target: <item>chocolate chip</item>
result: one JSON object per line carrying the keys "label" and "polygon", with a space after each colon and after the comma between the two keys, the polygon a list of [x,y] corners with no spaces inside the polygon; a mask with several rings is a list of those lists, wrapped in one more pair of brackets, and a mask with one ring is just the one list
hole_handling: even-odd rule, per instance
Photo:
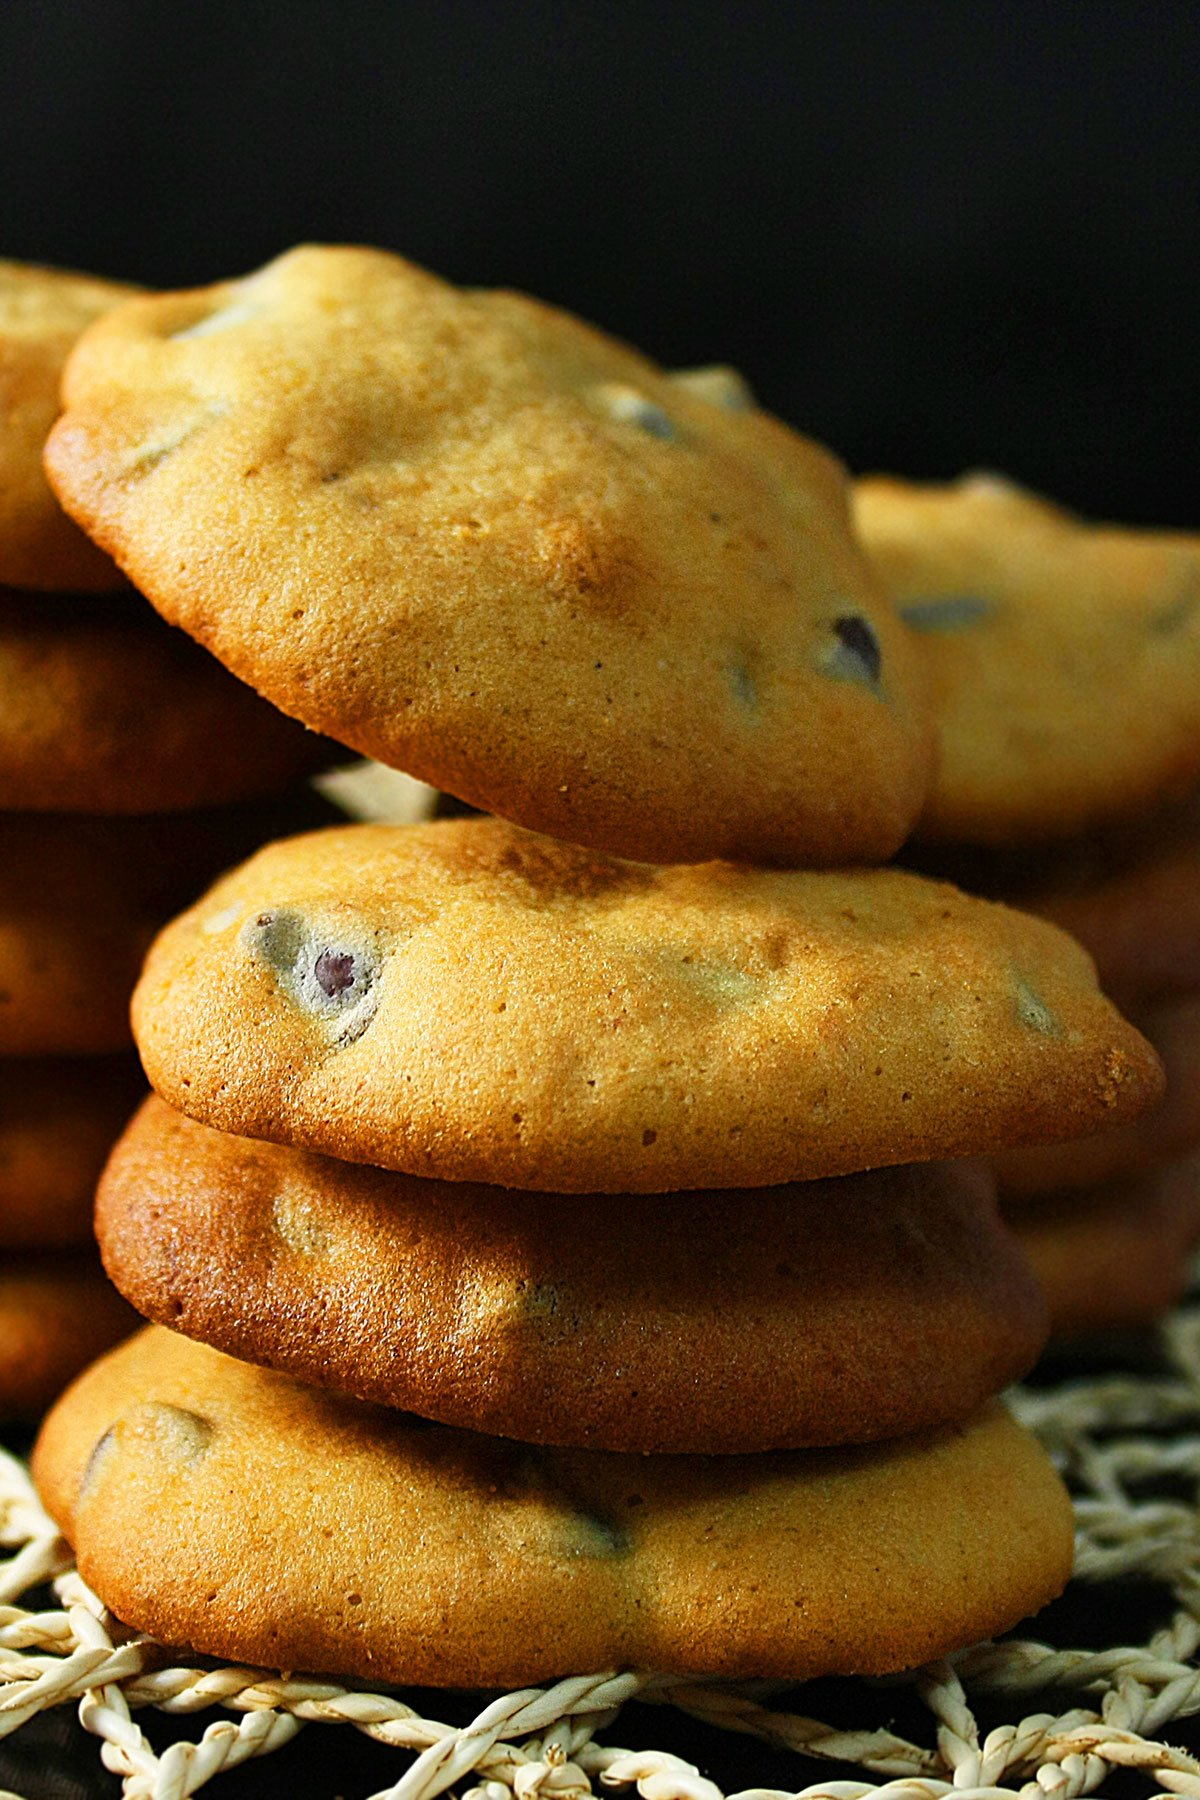
{"label": "chocolate chip", "polygon": [[878,684],[882,663],[880,648],[873,627],[860,615],[847,615],[835,619],[833,629],[845,656],[838,661],[848,661],[857,666],[857,673],[873,685]]}
{"label": "chocolate chip", "polygon": [[298,911],[281,907],[260,913],[244,931],[241,942],[278,972],[281,988],[295,1004],[333,1027],[338,1044],[352,1043],[370,1024],[378,1003],[378,958],[366,943],[330,942],[330,935]]}
{"label": "chocolate chip", "polygon": [[831,637],[820,650],[818,660],[824,672],[835,679],[858,684],[878,690],[882,666],[882,656],[874,628],[861,614],[849,614],[836,617],[831,621]]}
{"label": "chocolate chip", "polygon": [[319,954],[314,969],[315,978],[322,991],[332,999],[339,997],[353,986],[355,978],[355,958],[351,952],[328,949]]}

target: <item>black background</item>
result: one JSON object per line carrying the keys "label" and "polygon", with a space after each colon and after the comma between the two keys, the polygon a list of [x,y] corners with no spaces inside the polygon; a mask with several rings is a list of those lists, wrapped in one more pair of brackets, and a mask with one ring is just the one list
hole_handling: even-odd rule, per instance
{"label": "black background", "polygon": [[731,359],[749,374],[767,405],[837,447],[852,465],[934,476],[995,466],[1093,514],[1194,527],[1196,455],[1200,8],[1163,1],[799,0],[799,4],[471,3],[467,0],[186,4],[149,0],[5,0],[0,6],[3,251],[173,286],[244,272],[301,237],[379,242],[466,283],[516,285],[577,310],[673,364]]}
{"label": "black background", "polygon": [[[432,1],[0,0],[0,253],[173,286],[239,274],[303,237],[391,246],[464,283],[516,285],[573,308],[675,365],[727,359],[744,368],[769,406],[839,449],[852,466],[947,477],[970,465],[1000,468],[1093,514],[1196,528],[1200,159],[1200,8],[1158,0],[799,0],[798,5]],[[95,1776],[95,1746],[60,1747],[67,1713],[5,1746],[0,1776],[35,1794],[115,1793],[117,1782]],[[317,1767],[348,1753],[311,1733],[284,1768],[249,1768],[230,1793],[323,1791]],[[745,1744],[723,1777],[795,1782],[799,1774]],[[681,1749],[720,1762],[692,1730]],[[659,1716],[625,1740],[665,1736]]]}

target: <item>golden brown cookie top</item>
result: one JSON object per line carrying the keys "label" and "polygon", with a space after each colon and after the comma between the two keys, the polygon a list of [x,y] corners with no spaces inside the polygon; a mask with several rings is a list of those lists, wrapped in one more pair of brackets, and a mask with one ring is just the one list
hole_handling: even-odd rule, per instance
{"label": "golden brown cookie top", "polygon": [[42,1498],[73,1544],[82,1576],[124,1622],[161,1640],[245,1662],[453,1687],[524,1685],[583,1671],[628,1667],[733,1677],[876,1673],[908,1667],[1006,1628],[1060,1591],[1071,1569],[1072,1521],[1069,1500],[1044,1451],[994,1401],[968,1425],[880,1445],[735,1457],[653,1457],[543,1449],[438,1426],[313,1389],[154,1327],[90,1369],[55,1408],[35,1449],[34,1473]]}
{"label": "golden brown cookie top", "polygon": [[212,1131],[149,1099],[114,1150],[97,1198],[97,1233],[110,1277],[141,1313],[218,1349],[389,1406],[512,1439],[632,1451],[715,1454],[882,1439],[964,1418],[1030,1368],[1045,1339],[1045,1320],[1036,1287],[994,1212],[991,1181],[979,1165],[925,1165],[766,1189],[636,1197],[538,1194],[407,1176]]}
{"label": "golden brown cookie top", "polygon": [[857,530],[884,586],[926,652],[933,679],[940,749],[938,772],[920,827],[922,836],[965,843],[1026,844],[1079,831],[1181,792],[1200,774],[1200,537],[1087,523],[998,477],[970,476],[948,486],[922,486],[880,476],[858,482],[855,492]]}
{"label": "golden brown cookie top", "polygon": [[0,585],[101,592],[124,586],[124,577],[63,512],[45,480],[41,458],[45,439],[59,411],[59,382],[69,349],[87,325],[138,291],[129,286],[54,269],[0,260]]}
{"label": "golden brown cookie top", "polygon": [[158,938],[134,1001],[135,1032],[151,1081],[171,1104],[213,1126],[420,1174],[544,1190],[629,1192],[780,1183],[896,1163],[980,1154],[1004,1144],[1084,1134],[1138,1113],[1162,1091],[1158,1058],[1099,993],[1087,955],[1054,927],[896,870],[811,873],[631,864],[535,836],[493,819],[407,826],[353,826],[273,844],[222,882]]}
{"label": "golden brown cookie top", "polygon": [[728,405],[730,385],[676,378],[580,321],[516,294],[459,291],[397,257],[365,248],[299,248],[242,281],[129,303],[78,346],[64,386],[67,413],[48,446],[47,467],[63,502],[161,610],[284,710],[360,751],[525,825],[620,854],[673,862],[722,855],[779,864],[882,859],[901,843],[924,799],[931,739],[921,656],[883,598],[850,532],[844,472],[830,454],[752,406]]}

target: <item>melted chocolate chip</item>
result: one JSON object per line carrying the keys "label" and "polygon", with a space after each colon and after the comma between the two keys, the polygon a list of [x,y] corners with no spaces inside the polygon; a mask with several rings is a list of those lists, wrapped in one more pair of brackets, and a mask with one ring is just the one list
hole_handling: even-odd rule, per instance
{"label": "melted chocolate chip", "polygon": [[326,949],[317,958],[314,969],[315,978],[322,991],[331,999],[336,999],[353,986],[355,978],[355,958],[351,952]]}
{"label": "melted chocolate chip", "polygon": [[342,1045],[353,1042],[369,1025],[377,1008],[379,962],[368,943],[331,943],[325,931],[298,912],[286,908],[261,912],[242,932],[243,945],[277,971],[282,991],[312,1016],[326,1020]]}
{"label": "melted chocolate chip", "polygon": [[838,659],[844,664],[848,658],[857,667],[853,672],[864,677],[873,685],[878,684],[882,663],[881,651],[873,629],[862,615],[845,615],[834,620],[833,629],[845,656]]}

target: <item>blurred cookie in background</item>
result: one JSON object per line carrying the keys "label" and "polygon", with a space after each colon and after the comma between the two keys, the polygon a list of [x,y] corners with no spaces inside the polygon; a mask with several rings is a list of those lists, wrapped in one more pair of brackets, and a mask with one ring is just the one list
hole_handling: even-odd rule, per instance
{"label": "blurred cookie in background", "polygon": [[127,586],[125,577],[62,511],[42,472],[42,447],[58,413],[61,374],[68,352],[83,329],[115,305],[141,291],[135,287],[57,269],[0,260],[0,586],[97,594]]}

